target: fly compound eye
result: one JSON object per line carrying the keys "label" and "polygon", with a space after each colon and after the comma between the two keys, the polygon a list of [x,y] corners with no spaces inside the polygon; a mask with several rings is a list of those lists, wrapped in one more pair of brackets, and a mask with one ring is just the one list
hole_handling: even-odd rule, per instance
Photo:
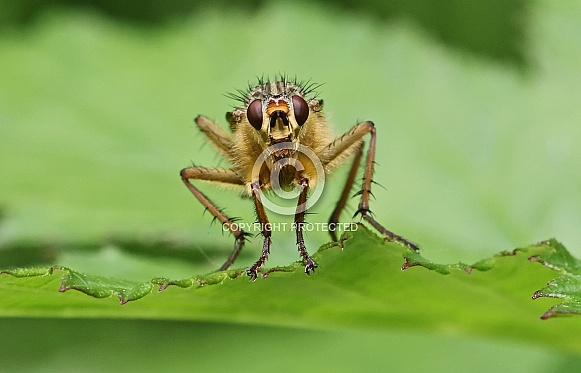
{"label": "fly compound eye", "polygon": [[248,107],[247,112],[247,116],[248,120],[253,127],[257,130],[261,130],[263,120],[262,103],[261,99],[255,99]]}
{"label": "fly compound eye", "polygon": [[302,126],[306,121],[309,115],[309,108],[307,103],[302,97],[298,96],[293,96],[292,99],[294,115],[297,122],[299,126]]}

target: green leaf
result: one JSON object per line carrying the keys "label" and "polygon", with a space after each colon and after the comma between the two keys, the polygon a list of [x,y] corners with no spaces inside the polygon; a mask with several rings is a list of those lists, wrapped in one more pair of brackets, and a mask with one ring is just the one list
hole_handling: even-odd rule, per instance
{"label": "green leaf", "polygon": [[531,257],[530,260],[537,261],[550,268],[560,271],[562,275],[556,279],[550,281],[545,287],[538,291],[533,295],[533,299],[547,297],[564,299],[565,301],[550,308],[542,317],[544,320],[557,315],[581,314],[581,261],[575,258],[567,251],[565,247],[554,240],[550,240],[551,251]]}
{"label": "green leaf", "polygon": [[546,319],[560,315],[581,314],[581,262],[570,254],[563,245],[552,239],[524,249],[516,249],[511,252],[503,252],[492,258],[483,260],[471,265],[460,263],[449,265],[436,264],[424,258],[416,252],[409,250],[405,255],[405,262],[401,269],[406,269],[416,266],[420,266],[446,275],[456,271],[463,271],[469,274],[474,270],[483,271],[494,269],[498,261],[507,256],[518,256],[527,255],[530,262],[539,262],[551,269],[561,272],[561,276],[556,279],[549,281],[548,285],[532,294],[532,299],[537,299],[543,297],[565,299],[565,301],[552,307],[540,317]]}
{"label": "green leaf", "polygon": [[[326,244],[313,256],[320,266],[315,274],[307,276],[301,263],[263,270],[263,277],[250,282],[243,268],[177,280],[157,278],[144,282],[113,279],[83,274],[65,267],[19,269],[2,272],[9,275],[0,276],[0,298],[20,301],[1,302],[0,315],[73,316],[206,320],[294,326],[343,327],[352,326],[384,328],[394,324],[411,328],[433,329],[450,328],[467,333],[518,337],[549,345],[564,346],[578,353],[581,339],[581,325],[568,323],[552,324],[540,321],[538,317],[548,306],[531,298],[535,291],[555,275],[554,269],[577,268],[578,262],[567,253],[563,246],[553,240],[498,255],[471,265],[462,264],[444,265],[435,264],[395,243],[387,243],[361,225],[357,231],[343,237],[342,244]],[[570,289],[571,283],[562,282],[560,277],[552,286],[550,296],[576,298]],[[97,298],[117,297],[122,304],[130,303],[122,307],[106,300],[94,300],[90,297],[58,294],[73,289]],[[561,310],[570,307],[569,302],[551,308],[551,315],[562,314]],[[530,262],[530,256],[543,263],[546,267]],[[416,266],[421,266],[432,270],[409,269]]]}

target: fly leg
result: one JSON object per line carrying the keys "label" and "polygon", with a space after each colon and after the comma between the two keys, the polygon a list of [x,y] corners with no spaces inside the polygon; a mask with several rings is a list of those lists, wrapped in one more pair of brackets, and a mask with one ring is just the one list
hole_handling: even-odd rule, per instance
{"label": "fly leg", "polygon": [[359,143],[357,146],[357,149],[347,178],[340,197],[329,219],[329,232],[333,241],[337,242],[338,240],[336,232],[337,223],[339,222],[339,218],[350,196],[352,187],[354,183],[357,172],[361,161],[363,148],[363,143]]}
{"label": "fly leg", "polygon": [[226,227],[235,236],[235,248],[227,260],[217,271],[226,270],[234,262],[241,250],[245,242],[248,233],[242,230],[234,223],[232,219],[228,217],[204,194],[189,181],[191,179],[203,180],[238,185],[244,185],[238,174],[233,169],[223,168],[190,167],[181,170],[180,175],[183,182],[190,191],[209,212]]}
{"label": "fly leg", "polygon": [[317,263],[309,256],[305,246],[303,235],[306,200],[307,201],[308,184],[309,182],[307,178],[302,177],[300,180],[300,192],[298,200],[294,223],[295,225],[298,249],[301,256],[305,263],[305,272],[308,276],[312,271],[314,274],[316,268],[318,267]]}
{"label": "fly leg", "polygon": [[251,192],[255,205],[257,217],[261,227],[261,232],[264,238],[262,252],[260,257],[247,271],[247,275],[254,281],[258,276],[258,271],[260,268],[266,261],[270,253],[271,235],[271,227],[259,194],[260,190],[260,185],[259,181],[256,181],[251,184]]}
{"label": "fly leg", "polygon": [[[369,206],[369,201],[371,193],[371,186],[374,169],[376,146],[376,130],[373,122],[368,121],[356,125],[351,130],[339,137],[329,144],[322,153],[325,167],[333,167],[344,158],[345,153],[349,154],[360,141],[363,136],[369,133],[371,137],[367,154],[362,189],[357,194],[361,196],[357,211],[354,216],[359,215],[377,230],[384,235],[391,241],[401,242],[410,248],[415,251],[419,251],[419,247],[413,242],[388,230],[373,218]],[[353,165],[349,176],[356,171]],[[347,180],[346,187],[351,183]],[[339,207],[342,200],[340,200],[338,206]],[[342,205],[339,209],[339,214],[342,207]],[[347,193],[344,189],[343,194]]]}

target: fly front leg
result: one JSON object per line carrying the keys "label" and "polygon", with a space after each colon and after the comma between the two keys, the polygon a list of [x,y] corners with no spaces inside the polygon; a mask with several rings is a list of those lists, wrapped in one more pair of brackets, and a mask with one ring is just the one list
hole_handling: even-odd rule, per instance
{"label": "fly front leg", "polygon": [[266,261],[270,252],[271,236],[271,227],[263,205],[260,198],[260,185],[259,181],[254,181],[251,185],[252,196],[254,201],[258,220],[261,227],[261,232],[264,238],[264,241],[261,255],[258,261],[255,262],[247,271],[247,275],[254,281],[258,276],[258,271],[260,268]]}
{"label": "fly front leg", "polygon": [[[346,153],[351,154],[353,148],[361,139],[365,135],[369,133],[371,137],[366,160],[362,188],[357,194],[361,196],[357,211],[354,216],[359,215],[381,233],[386,236],[391,241],[401,242],[410,248],[415,251],[419,251],[419,247],[413,242],[388,230],[384,227],[372,217],[369,207],[369,201],[371,193],[371,187],[375,161],[376,143],[376,130],[373,122],[368,121],[357,125],[343,135],[336,139],[326,147],[324,154],[325,158],[324,165],[328,167],[333,167],[340,162]],[[350,174],[341,198],[332,217],[339,214],[345,203],[343,196],[350,190],[354,177],[353,173],[355,173],[357,168],[354,163],[351,169]],[[356,160],[361,157],[356,155]]]}
{"label": "fly front leg", "polygon": [[308,179],[304,177],[300,179],[300,194],[298,200],[294,223],[295,225],[298,249],[301,256],[305,263],[305,272],[308,276],[312,271],[314,274],[316,268],[318,267],[317,263],[309,256],[305,246],[303,234],[305,211],[309,183]]}
{"label": "fly front leg", "polygon": [[232,219],[228,217],[204,194],[200,190],[190,183],[189,179],[203,180],[228,184],[238,185],[242,186],[243,182],[234,170],[225,168],[216,168],[192,167],[181,170],[180,175],[183,182],[190,191],[209,212],[226,227],[235,236],[235,246],[234,250],[224,264],[217,271],[226,270],[234,262],[241,250],[245,242],[248,233],[242,230],[234,223]]}
{"label": "fly front leg", "polygon": [[203,115],[200,115],[195,118],[195,122],[200,130],[208,139],[211,143],[227,160],[230,156],[230,152],[233,147],[233,142],[230,134],[226,133],[221,127]]}

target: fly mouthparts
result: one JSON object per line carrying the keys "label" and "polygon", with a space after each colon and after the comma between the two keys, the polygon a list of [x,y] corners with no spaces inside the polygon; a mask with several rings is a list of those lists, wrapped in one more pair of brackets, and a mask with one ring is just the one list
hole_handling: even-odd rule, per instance
{"label": "fly mouthparts", "polygon": [[277,119],[281,119],[284,125],[288,127],[290,124],[287,116],[285,112],[280,110],[277,110],[272,113],[270,117],[270,127],[272,128],[276,126]]}

